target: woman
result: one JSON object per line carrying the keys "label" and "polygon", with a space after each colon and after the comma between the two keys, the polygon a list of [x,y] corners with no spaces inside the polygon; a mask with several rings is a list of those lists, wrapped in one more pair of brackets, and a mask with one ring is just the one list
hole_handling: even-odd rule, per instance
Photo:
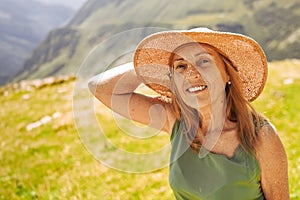
{"label": "woman", "polygon": [[[90,81],[89,86],[94,95],[102,102],[113,110],[128,118],[164,131],[170,134],[172,146],[169,180],[176,199],[278,199],[289,199],[287,168],[287,160],[284,148],[273,126],[253,109],[250,104],[261,92],[266,82],[267,70],[267,63],[264,53],[258,44],[250,38],[237,34],[213,31],[203,28],[186,31],[170,31],[153,34],[143,40],[137,47],[134,57],[134,67],[126,65],[127,67],[121,66],[107,71],[101,79],[95,78]],[[142,82],[158,93],[159,97],[151,97],[134,91]]]}

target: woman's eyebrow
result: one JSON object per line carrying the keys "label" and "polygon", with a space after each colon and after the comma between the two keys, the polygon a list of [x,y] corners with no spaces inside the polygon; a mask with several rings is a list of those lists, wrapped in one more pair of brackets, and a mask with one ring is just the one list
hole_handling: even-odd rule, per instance
{"label": "woman's eyebrow", "polygon": [[212,56],[212,54],[208,52],[200,52],[193,55],[196,56],[197,56],[205,54]]}
{"label": "woman's eyebrow", "polygon": [[185,59],[182,58],[178,58],[174,59],[174,61],[181,61]]}
{"label": "woman's eyebrow", "polygon": [[[208,52],[204,51],[206,52],[201,52],[194,54],[195,57],[201,55],[207,55],[212,56],[212,54]],[[178,58],[176,58],[172,61],[176,62],[174,61],[184,61],[184,58],[180,57]]]}

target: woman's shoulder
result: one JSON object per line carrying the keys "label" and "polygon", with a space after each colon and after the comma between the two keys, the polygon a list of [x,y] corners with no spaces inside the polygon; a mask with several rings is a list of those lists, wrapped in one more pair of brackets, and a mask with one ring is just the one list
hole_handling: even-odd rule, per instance
{"label": "woman's shoulder", "polygon": [[260,130],[258,135],[259,139],[258,140],[256,149],[257,159],[259,163],[261,170],[261,182],[262,188],[267,199],[289,199],[288,190],[288,184],[287,161],[287,156],[282,142],[274,126],[269,122],[262,126]]}
{"label": "woman's shoulder", "polygon": [[280,140],[279,135],[276,129],[276,128],[272,122],[264,118],[261,118],[258,123],[257,122],[255,126],[259,140],[259,142],[264,143],[270,143],[274,142],[278,140]]}
{"label": "woman's shoulder", "polygon": [[272,123],[268,122],[269,123],[264,124],[259,131],[258,137],[259,137],[256,147],[256,151],[257,159],[259,163],[261,170],[261,182],[262,188],[267,199],[289,199],[288,190],[288,179],[287,160],[287,156],[282,142],[279,135],[276,130]]}
{"label": "woman's shoulder", "polygon": [[272,165],[277,162],[286,160],[286,155],[284,147],[279,134],[278,133],[275,126],[269,121],[265,119],[263,119],[260,123],[260,127],[258,130],[258,138],[256,144],[256,155],[258,162],[259,160],[260,165]]}
{"label": "woman's shoulder", "polygon": [[258,139],[256,145],[256,156],[262,168],[268,168],[275,164],[279,165],[286,162],[286,153],[282,142],[280,136],[277,131],[274,125],[269,121],[266,122],[268,123],[264,123],[262,127],[259,130],[258,135]]}
{"label": "woman's shoulder", "polygon": [[282,143],[278,133],[275,127],[271,122],[264,119],[262,120],[260,120],[258,131],[258,138],[257,147],[258,151],[269,151],[282,145]]}

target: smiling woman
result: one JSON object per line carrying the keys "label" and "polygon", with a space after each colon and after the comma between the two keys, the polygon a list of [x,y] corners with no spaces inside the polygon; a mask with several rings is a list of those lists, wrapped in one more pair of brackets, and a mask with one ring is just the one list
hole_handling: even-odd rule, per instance
{"label": "smiling woman", "polygon": [[[189,43],[181,46],[175,49],[171,57],[171,74],[173,74],[174,82],[178,87],[181,80],[184,80],[183,85],[183,89],[177,91],[183,91],[178,95],[185,99],[185,103],[189,105],[194,108],[203,107],[210,104],[211,102],[217,101],[217,98],[225,98],[219,94],[225,94],[225,84],[229,81],[229,77],[226,72],[224,64],[219,54],[207,45],[196,43]],[[190,104],[188,99],[190,99]]]}
{"label": "smiling woman", "polygon": [[[176,199],[206,199],[210,200],[229,199],[233,200],[248,199],[289,199],[287,169],[287,161],[284,148],[272,124],[253,109],[250,102],[258,97],[265,85],[267,73],[267,62],[264,53],[259,45],[253,39],[237,34],[212,31],[207,29],[200,28],[187,31],[171,31],[161,32],[148,36],[137,46],[134,57],[134,66],[125,65],[109,70],[106,74],[105,79],[98,75],[89,82],[90,89],[97,98],[114,111],[130,119],[166,132],[170,134],[172,149],[170,159],[169,181]],[[153,97],[138,93],[135,90],[142,82],[161,96]]]}

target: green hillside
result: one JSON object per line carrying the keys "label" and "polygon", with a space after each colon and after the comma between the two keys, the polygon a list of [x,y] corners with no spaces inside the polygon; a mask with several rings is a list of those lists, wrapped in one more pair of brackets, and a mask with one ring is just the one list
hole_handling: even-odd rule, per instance
{"label": "green hillside", "polygon": [[[44,41],[33,53],[24,64],[24,68],[15,79],[16,81],[25,79],[40,78],[54,75],[71,74],[76,74],[84,60],[92,49],[97,45],[111,39],[117,34],[138,28],[149,27],[158,27],[166,29],[189,29],[194,27],[205,26],[215,30],[229,31],[236,32],[248,35],[252,37],[260,43],[265,51],[269,60],[278,60],[290,58],[300,58],[299,52],[300,40],[300,5],[298,0],[289,0],[285,1],[275,0],[229,0],[225,1],[213,0],[208,1],[204,0],[171,0],[167,1],[155,0],[89,0],[76,15],[67,26],[51,31],[48,36]],[[152,32],[141,32],[140,34],[130,35],[125,39],[116,44],[104,46],[102,51],[107,53],[100,54],[99,60],[104,59],[109,56],[114,52],[127,47],[131,51],[134,44],[133,39],[140,40]]]}
{"label": "green hillside", "polygon": [[0,61],[1,59],[0,68],[0,85],[2,85],[10,80],[22,68],[25,61],[30,55],[33,50],[40,44],[47,35],[50,30],[63,24],[76,12],[64,6],[56,5],[49,5],[32,0],[1,0],[0,5]]}
{"label": "green hillside", "polygon": [[[168,169],[164,168],[150,173],[132,174],[118,171],[108,168],[96,161],[83,145],[74,122],[73,93],[74,86],[77,81],[72,77],[63,77],[61,78],[48,78],[44,80],[26,81],[0,88],[0,100],[1,104],[0,119],[0,144],[1,148],[0,155],[1,168],[0,173],[0,199],[18,200],[23,199],[80,199],[84,200],[133,199],[173,199],[171,190],[168,184]],[[300,200],[300,172],[299,165],[300,157],[299,134],[300,130],[299,123],[300,97],[298,93],[300,86],[300,60],[289,60],[271,63],[267,85],[261,96],[254,102],[254,106],[268,117],[276,127],[286,149],[289,162],[289,176],[290,194],[292,200]],[[168,135],[158,135],[152,138],[144,140],[139,139],[135,140],[130,139],[117,128],[109,111],[99,103],[95,102],[96,109],[97,118],[108,134],[106,137],[119,148],[125,149],[132,152],[150,152],[169,142]],[[114,152],[117,148],[105,147],[106,152]],[[83,117],[81,121],[89,121]],[[124,165],[132,164],[125,161]]]}

